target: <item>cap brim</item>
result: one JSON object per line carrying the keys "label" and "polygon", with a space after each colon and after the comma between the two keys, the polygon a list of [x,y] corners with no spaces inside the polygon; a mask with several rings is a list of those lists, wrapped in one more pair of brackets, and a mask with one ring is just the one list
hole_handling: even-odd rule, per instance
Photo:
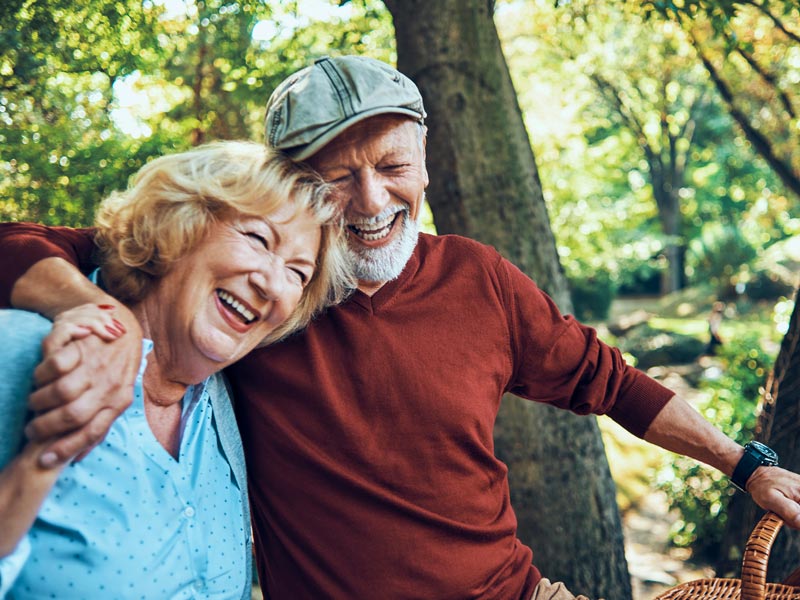
{"label": "cap brim", "polygon": [[378,107],[355,115],[348,119],[339,122],[309,144],[281,149],[287,156],[296,161],[303,161],[311,157],[347,129],[360,122],[368,118],[384,114],[397,114],[411,117],[420,122],[423,122],[423,117],[416,111],[399,107]]}

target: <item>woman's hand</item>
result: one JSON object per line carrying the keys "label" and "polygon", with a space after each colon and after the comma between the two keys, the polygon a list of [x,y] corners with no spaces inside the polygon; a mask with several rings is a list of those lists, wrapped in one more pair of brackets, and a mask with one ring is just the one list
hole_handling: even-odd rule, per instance
{"label": "woman's hand", "polygon": [[53,330],[43,342],[43,360],[34,373],[36,389],[29,398],[29,406],[37,415],[26,427],[25,434],[32,441],[49,442],[38,463],[45,468],[81,459],[104,439],[112,423],[131,404],[135,377],[141,360],[141,329],[132,313],[118,302],[109,299],[98,304],[84,304],[61,313],[55,318]]}
{"label": "woman's hand", "polygon": [[67,345],[69,342],[84,338],[92,334],[107,342],[112,342],[126,333],[127,329],[115,316],[120,305],[108,304],[85,304],[65,311],[56,316],[53,322],[53,329],[44,342],[42,351],[47,355]]}

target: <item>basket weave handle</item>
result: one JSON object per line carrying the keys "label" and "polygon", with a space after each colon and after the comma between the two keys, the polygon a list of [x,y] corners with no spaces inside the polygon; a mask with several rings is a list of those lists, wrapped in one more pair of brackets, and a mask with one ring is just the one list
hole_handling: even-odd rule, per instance
{"label": "basket weave handle", "polygon": [[764,600],[766,592],[766,573],[769,554],[774,541],[783,524],[782,519],[773,513],[768,512],[761,519],[752,532],[746,544],[743,560],[741,577],[742,587],[742,600]]}

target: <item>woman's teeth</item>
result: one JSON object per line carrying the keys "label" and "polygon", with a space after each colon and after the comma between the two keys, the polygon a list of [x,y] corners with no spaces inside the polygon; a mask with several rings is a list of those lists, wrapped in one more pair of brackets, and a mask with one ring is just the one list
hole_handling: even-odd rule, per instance
{"label": "woman's teeth", "polygon": [[238,314],[247,325],[256,319],[256,315],[239,302],[236,298],[229,293],[223,290],[217,290],[216,292],[221,301]]}

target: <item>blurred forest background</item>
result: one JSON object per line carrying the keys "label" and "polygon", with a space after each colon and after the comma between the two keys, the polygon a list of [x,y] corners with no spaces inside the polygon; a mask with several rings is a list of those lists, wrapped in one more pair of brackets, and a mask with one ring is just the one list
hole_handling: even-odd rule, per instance
{"label": "blurred forest background", "polygon": [[[90,225],[98,202],[151,158],[216,139],[263,139],[264,103],[278,81],[322,55],[359,53],[394,63],[418,80],[430,112],[437,112],[436,83],[425,83],[431,71],[415,67],[413,54],[429,50],[408,20],[424,21],[438,7],[435,32],[442,44],[475,44],[496,32],[513,87],[535,161],[532,174],[544,200],[557,255],[556,270],[568,281],[569,297],[558,303],[598,327],[606,338],[619,344],[638,367],[681,377],[697,407],[739,441],[748,441],[756,430],[757,400],[771,395],[769,375],[791,322],[800,256],[800,13],[796,0],[641,1],[611,0],[489,0],[464,2],[203,0],[4,0],[0,9],[0,219],[77,226]],[[701,467],[645,450],[614,428],[602,429],[621,508],[630,508],[658,488],[674,512],[671,541],[722,572],[735,571],[737,533],[726,520],[732,492],[723,477]],[[577,582],[581,592],[617,598],[630,597],[630,589],[614,592],[582,575],[557,572],[573,555],[552,560],[556,578]],[[472,234],[451,224],[454,212],[432,194],[426,229]],[[722,345],[710,356],[708,313],[715,301],[723,302]],[[430,141],[444,139],[433,121]]]}

